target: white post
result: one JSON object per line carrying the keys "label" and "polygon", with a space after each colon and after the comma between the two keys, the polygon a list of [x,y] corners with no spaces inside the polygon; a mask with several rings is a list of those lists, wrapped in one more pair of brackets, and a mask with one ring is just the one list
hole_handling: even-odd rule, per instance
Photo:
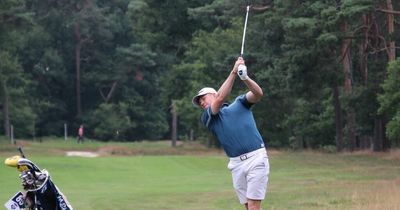
{"label": "white post", "polygon": [[68,135],[67,132],[67,125],[68,124],[64,123],[64,138],[66,142],[67,140]]}
{"label": "white post", "polygon": [[11,144],[15,144],[16,142],[14,140],[14,134],[13,125],[10,125],[10,134]]}

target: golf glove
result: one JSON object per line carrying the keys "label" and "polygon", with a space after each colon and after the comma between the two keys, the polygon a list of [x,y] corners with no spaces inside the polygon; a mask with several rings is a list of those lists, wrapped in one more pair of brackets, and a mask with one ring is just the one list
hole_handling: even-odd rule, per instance
{"label": "golf glove", "polygon": [[247,74],[247,67],[244,65],[240,65],[239,64],[237,73],[241,80],[247,80],[249,78]]}

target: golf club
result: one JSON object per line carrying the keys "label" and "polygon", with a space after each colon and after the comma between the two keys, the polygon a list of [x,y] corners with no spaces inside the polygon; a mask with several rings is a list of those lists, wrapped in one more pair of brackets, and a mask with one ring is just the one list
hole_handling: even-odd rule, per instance
{"label": "golf club", "polygon": [[246,10],[246,14],[244,26],[242,41],[241,50],[241,51],[240,55],[242,58],[244,50],[245,38],[247,26],[248,19],[248,15],[250,6],[247,6]]}
{"label": "golf club", "polygon": [[[246,14],[244,26],[243,32],[242,43],[241,48],[240,57],[243,57],[244,50],[245,38],[247,26],[249,10],[250,6],[248,5],[246,9]],[[238,67],[238,71],[240,75],[241,75],[243,71],[247,71],[247,67],[245,65],[241,64]]]}

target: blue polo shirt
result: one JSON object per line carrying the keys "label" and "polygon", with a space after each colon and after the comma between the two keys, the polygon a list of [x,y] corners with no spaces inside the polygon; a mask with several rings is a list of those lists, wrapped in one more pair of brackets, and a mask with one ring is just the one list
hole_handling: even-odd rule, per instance
{"label": "blue polo shirt", "polygon": [[232,104],[223,104],[218,113],[214,115],[212,114],[211,107],[209,107],[202,113],[201,120],[202,122],[218,139],[226,153],[230,157],[236,157],[241,155],[264,147],[264,142],[258,130],[252,113],[250,109],[253,104],[249,102],[244,94],[239,96],[238,96]]}

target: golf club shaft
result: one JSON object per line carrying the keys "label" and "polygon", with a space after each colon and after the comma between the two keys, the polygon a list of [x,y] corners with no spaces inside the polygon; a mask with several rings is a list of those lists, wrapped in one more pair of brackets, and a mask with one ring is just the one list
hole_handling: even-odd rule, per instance
{"label": "golf club shaft", "polygon": [[249,6],[247,6],[246,10],[246,14],[244,27],[242,41],[241,51],[240,55],[242,58],[244,49],[245,37],[247,27],[247,23],[249,10]]}
{"label": "golf club shaft", "polygon": [[18,147],[18,151],[20,152],[22,158],[26,158],[23,152],[21,147]]}

